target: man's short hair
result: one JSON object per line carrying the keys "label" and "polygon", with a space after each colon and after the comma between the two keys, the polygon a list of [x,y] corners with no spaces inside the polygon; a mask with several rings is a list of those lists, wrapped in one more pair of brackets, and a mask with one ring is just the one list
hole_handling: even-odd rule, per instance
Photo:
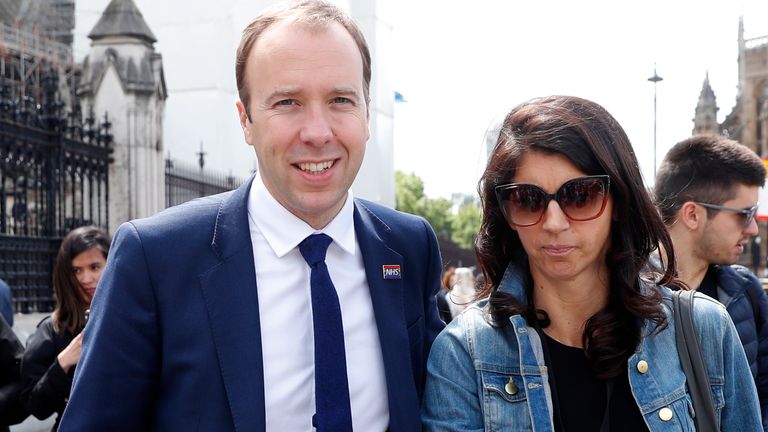
{"label": "man's short hair", "polygon": [[371,76],[371,59],[369,49],[363,33],[352,17],[335,5],[323,0],[304,0],[277,4],[258,15],[243,31],[236,56],[236,82],[240,100],[243,104],[247,115],[250,120],[250,103],[245,74],[246,64],[254,44],[258,39],[272,24],[283,21],[302,24],[314,29],[323,29],[333,23],[338,23],[352,36],[361,54],[363,69],[363,89],[366,106],[369,100],[369,92]]}
{"label": "man's short hair", "polygon": [[657,172],[654,189],[655,200],[665,224],[670,225],[675,221],[677,212],[686,201],[697,201],[720,205],[733,198],[737,186],[754,186],[761,187],[765,184],[766,170],[763,162],[754,151],[735,141],[719,135],[696,135],[678,143],[669,150]]}

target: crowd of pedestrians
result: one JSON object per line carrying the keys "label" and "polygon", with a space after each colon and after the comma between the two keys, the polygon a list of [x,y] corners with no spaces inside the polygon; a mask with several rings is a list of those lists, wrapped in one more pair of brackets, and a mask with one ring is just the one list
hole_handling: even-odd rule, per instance
{"label": "crowd of pedestrians", "polygon": [[493,149],[478,188],[484,212],[475,245],[478,267],[443,268],[436,236],[426,220],[354,196],[350,189],[362,164],[369,136],[371,57],[364,35],[347,13],[323,0],[308,0],[272,6],[245,28],[236,56],[237,113],[245,141],[256,151],[259,171],[236,190],[191,202],[119,227],[113,240],[99,227],[78,227],[63,239],[52,276],[57,307],[25,342],[13,334],[8,286],[0,281],[0,431],[30,415],[42,419],[56,415],[53,431],[320,431],[646,431],[693,430],[705,415],[692,400],[695,381],[683,370],[673,300],[680,291],[694,291],[692,310],[707,382],[704,391],[714,399],[712,431],[768,431],[768,300],[755,276],[735,263],[756,231],[757,191],[765,184],[765,167],[752,151],[724,137],[696,136],[674,145],[660,167],[653,192],[646,190],[630,140],[615,118],[596,102],[569,96],[550,96],[527,101],[510,110],[491,138]]}

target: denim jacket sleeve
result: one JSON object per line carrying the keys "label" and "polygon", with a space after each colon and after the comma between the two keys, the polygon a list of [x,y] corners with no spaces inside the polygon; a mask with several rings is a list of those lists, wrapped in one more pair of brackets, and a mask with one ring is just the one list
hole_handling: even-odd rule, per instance
{"label": "denim jacket sleeve", "polygon": [[484,426],[482,410],[480,404],[481,398],[478,392],[479,385],[469,348],[465,320],[463,314],[451,322],[436,338],[431,349],[427,367],[427,376],[422,414],[424,431],[484,431]]}
{"label": "denim jacket sleeve", "polygon": [[697,295],[695,305],[697,315],[696,320],[700,326],[702,349],[709,372],[710,382],[715,394],[717,387],[722,387],[722,403],[715,402],[718,407],[722,406],[720,413],[721,431],[758,431],[762,429],[762,423],[756,388],[740,341],[732,320],[723,306],[711,299],[702,295]]}

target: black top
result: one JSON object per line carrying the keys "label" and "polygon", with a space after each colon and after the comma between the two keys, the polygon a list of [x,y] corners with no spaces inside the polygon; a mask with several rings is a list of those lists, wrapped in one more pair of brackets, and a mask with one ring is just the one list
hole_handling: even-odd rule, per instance
{"label": "black top", "polygon": [[37,329],[28,339],[21,366],[22,381],[24,385],[21,397],[30,413],[40,419],[44,419],[56,413],[57,417],[51,431],[56,431],[69,397],[73,379],[75,367],[72,367],[68,373],[63,371],[57,359],[58,354],[73,340],[74,336],[64,329],[55,330],[50,316],[43,319],[38,325]]}
{"label": "black top", "polygon": [[10,429],[6,425],[17,424],[24,420],[28,415],[26,410],[21,403],[20,394],[22,387],[19,364],[23,354],[24,348],[9,325],[1,315],[0,318],[0,432],[6,432]]}
{"label": "black top", "polygon": [[[606,410],[606,401],[608,397],[608,381],[596,379],[583,349],[564,345],[551,338],[542,331],[547,360],[550,373],[550,389],[553,395],[555,431],[600,432]],[[613,380],[609,409],[609,419],[610,431],[649,431],[631,392],[626,368],[624,373]]]}
{"label": "black top", "polygon": [[715,266],[710,265],[702,281],[697,290],[698,291],[707,295],[716,300],[718,300],[717,289],[717,275]]}

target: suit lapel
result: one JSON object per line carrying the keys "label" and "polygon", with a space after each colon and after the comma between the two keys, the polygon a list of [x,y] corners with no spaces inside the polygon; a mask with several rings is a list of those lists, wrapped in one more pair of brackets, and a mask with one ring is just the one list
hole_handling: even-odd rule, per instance
{"label": "suit lapel", "polygon": [[214,343],[234,425],[237,431],[263,431],[265,427],[264,386],[258,300],[252,247],[247,212],[247,202],[252,179],[227,197],[220,207],[211,247],[220,259],[220,263],[199,276],[200,283],[207,309]]}
{"label": "suit lapel", "polygon": [[[414,388],[410,358],[408,336],[403,305],[403,282],[409,269],[404,268],[402,256],[389,248],[385,241],[379,236],[378,232],[386,233],[391,229],[379,219],[372,216],[368,208],[356,201],[354,216],[355,232],[362,254],[380,340],[385,369],[390,416],[390,429],[398,430],[399,416],[419,406],[418,398],[415,391],[407,391]],[[383,265],[399,265],[404,279],[383,279]]]}

